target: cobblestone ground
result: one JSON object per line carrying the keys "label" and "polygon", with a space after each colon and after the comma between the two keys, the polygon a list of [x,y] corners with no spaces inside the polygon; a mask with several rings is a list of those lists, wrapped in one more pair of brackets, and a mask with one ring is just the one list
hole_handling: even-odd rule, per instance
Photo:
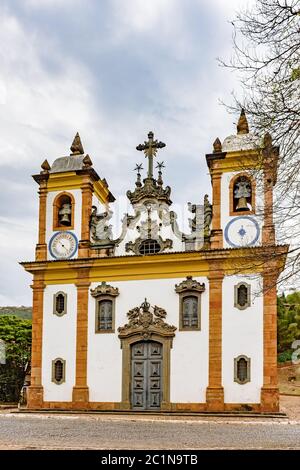
{"label": "cobblestone ground", "polygon": [[300,449],[300,422],[287,419],[252,419],[204,418],[189,419],[137,417],[128,416],[78,415],[14,414],[3,411],[0,415],[0,449],[133,449],[281,449]]}

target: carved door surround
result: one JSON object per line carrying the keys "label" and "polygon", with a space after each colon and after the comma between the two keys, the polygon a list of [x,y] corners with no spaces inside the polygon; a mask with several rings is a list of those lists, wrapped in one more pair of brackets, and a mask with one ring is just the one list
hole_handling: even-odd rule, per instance
{"label": "carved door surround", "polygon": [[119,336],[123,352],[122,367],[122,396],[121,409],[132,409],[131,396],[131,382],[132,378],[131,361],[131,356],[132,346],[136,343],[149,341],[158,343],[162,345],[162,369],[161,376],[162,384],[160,410],[166,410],[170,409],[170,351],[172,347],[172,341],[175,334],[176,327],[168,324],[164,320],[166,317],[166,311],[158,306],[152,307],[153,312],[150,311],[150,304],[146,300],[140,305],[142,306],[131,309],[127,314],[129,322],[122,327],[118,327]]}

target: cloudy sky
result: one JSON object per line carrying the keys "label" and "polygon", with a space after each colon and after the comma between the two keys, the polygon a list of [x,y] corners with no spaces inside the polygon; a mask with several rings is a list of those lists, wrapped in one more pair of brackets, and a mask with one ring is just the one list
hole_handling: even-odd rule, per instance
{"label": "cloudy sky", "polygon": [[39,172],[41,163],[46,157],[51,164],[55,158],[69,154],[69,148],[76,131],[80,133],[85,151],[89,153],[100,176],[106,178],[113,194],[118,197],[134,186],[133,166],[144,158],[134,148],[145,139],[148,130],[153,130],[158,138],[168,144],[161,155],[166,165],[164,181],[172,187],[172,199],[179,205],[187,202],[202,203],[205,192],[211,194],[210,181],[205,162],[205,153],[211,152],[213,140],[218,136],[222,139],[235,131],[236,117],[227,113],[220,101],[230,102],[232,90],[238,91],[238,77],[218,66],[217,57],[230,57],[232,49],[231,38],[233,13],[247,2],[240,0],[0,0],[0,134],[1,138],[0,153],[0,305],[31,305],[30,277],[17,262],[34,259],[34,249],[37,237],[38,187],[30,176]]}

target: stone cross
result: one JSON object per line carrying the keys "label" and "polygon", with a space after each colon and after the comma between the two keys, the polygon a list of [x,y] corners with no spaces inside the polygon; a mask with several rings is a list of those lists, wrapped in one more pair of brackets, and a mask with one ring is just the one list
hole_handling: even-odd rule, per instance
{"label": "stone cross", "polygon": [[166,146],[166,144],[160,141],[156,140],[154,140],[154,134],[151,130],[148,134],[148,141],[145,141],[144,144],[140,144],[135,148],[140,151],[144,151],[146,159],[147,157],[148,159],[148,172],[147,177],[149,178],[153,178],[153,159],[156,155],[157,151],[157,149],[162,148]]}

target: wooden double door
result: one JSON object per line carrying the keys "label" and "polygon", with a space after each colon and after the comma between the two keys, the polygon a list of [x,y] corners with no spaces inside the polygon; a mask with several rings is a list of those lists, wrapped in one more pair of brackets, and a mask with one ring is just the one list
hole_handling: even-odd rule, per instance
{"label": "wooden double door", "polygon": [[161,405],[162,395],[162,375],[163,345],[160,343],[152,341],[145,341],[136,343],[131,346],[131,399],[132,409],[137,410],[159,410]]}

